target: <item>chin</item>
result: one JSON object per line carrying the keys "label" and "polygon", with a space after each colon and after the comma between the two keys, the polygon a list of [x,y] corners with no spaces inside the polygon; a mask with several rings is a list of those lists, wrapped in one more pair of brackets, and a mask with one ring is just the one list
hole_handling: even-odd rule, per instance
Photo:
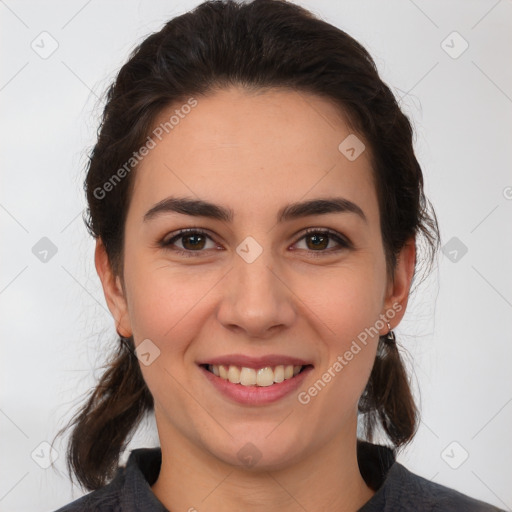
{"label": "chin", "polygon": [[[304,443],[293,441],[289,436],[285,437],[277,435],[272,439],[274,433],[254,436],[248,435],[246,430],[244,435],[230,439],[230,445],[222,448],[212,446],[211,451],[217,458],[226,464],[250,471],[274,471],[283,469],[295,462],[299,455],[297,451],[299,447],[304,446]],[[269,428],[269,433],[273,430]]]}

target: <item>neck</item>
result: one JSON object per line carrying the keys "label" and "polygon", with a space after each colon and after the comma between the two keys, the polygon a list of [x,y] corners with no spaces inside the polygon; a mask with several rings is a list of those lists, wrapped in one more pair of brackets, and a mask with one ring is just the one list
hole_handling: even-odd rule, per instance
{"label": "neck", "polygon": [[330,443],[315,450],[293,465],[277,470],[240,469],[240,467],[226,464],[175,432],[159,432],[162,450],[162,463],[158,479],[152,487],[153,492],[169,511],[237,512],[241,509],[253,512],[273,512],[315,510],[335,510],[339,512],[355,512],[373,496],[374,491],[367,486],[360,474],[357,459],[357,440],[355,427],[349,440],[346,434],[334,438]]}

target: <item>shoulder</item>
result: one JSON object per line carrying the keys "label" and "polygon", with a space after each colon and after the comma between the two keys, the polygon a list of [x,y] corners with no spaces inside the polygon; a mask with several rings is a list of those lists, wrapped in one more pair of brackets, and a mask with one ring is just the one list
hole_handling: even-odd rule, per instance
{"label": "shoulder", "polygon": [[375,495],[357,512],[407,512],[411,510],[418,512],[503,512],[503,510],[438,483],[433,482],[412,472],[396,461],[395,452],[392,448],[382,445],[373,444],[362,440],[358,440],[358,460],[361,473],[368,486],[375,490]]}
{"label": "shoulder", "polygon": [[147,510],[162,511],[166,510],[149,488],[157,478],[161,463],[161,448],[142,448],[131,451],[126,466],[119,466],[115,475],[110,483],[66,505],[54,512],[119,512],[127,510]]}
{"label": "shoulder", "polygon": [[420,512],[458,512],[462,510],[466,512],[499,512],[501,509],[466,495],[443,485],[431,481],[413,473],[396,461],[390,469],[383,486],[377,492],[374,498],[381,494],[386,507],[380,510],[391,510],[395,512],[413,510]]}
{"label": "shoulder", "polygon": [[57,510],[56,512],[121,512],[120,501],[121,492],[124,482],[124,477],[125,467],[120,467],[114,479],[107,485],[89,493]]}

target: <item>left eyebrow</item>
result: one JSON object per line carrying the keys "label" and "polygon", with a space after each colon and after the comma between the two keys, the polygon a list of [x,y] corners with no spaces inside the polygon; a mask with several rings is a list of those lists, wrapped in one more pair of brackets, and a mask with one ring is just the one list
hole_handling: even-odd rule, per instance
{"label": "left eyebrow", "polygon": [[[165,213],[178,213],[191,216],[205,217],[228,222],[233,220],[234,214],[231,209],[203,200],[186,198],[168,197],[154,205],[151,209],[147,211],[143,218],[144,222]],[[292,203],[280,209],[277,215],[277,222],[284,222],[308,216],[319,215],[333,213],[352,213],[357,215],[367,223],[367,219],[363,211],[356,203],[341,197],[336,197],[332,198],[322,198],[301,202]]]}
{"label": "left eyebrow", "polygon": [[333,197],[335,198],[317,199],[304,202],[299,202],[290,204],[283,208],[278,213],[278,223],[312,215],[317,215],[333,213],[354,213],[367,223],[367,219],[362,209],[355,203],[342,197]]}

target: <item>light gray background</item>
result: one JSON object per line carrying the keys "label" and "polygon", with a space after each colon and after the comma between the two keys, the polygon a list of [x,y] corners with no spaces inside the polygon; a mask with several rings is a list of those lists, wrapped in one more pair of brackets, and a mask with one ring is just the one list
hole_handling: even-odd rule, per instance
{"label": "light gray background", "polygon": [[[444,244],[449,244],[430,279],[417,290],[397,334],[408,354],[416,390],[421,389],[422,422],[416,438],[398,459],[418,474],[509,510],[512,506],[511,441],[512,409],[512,285],[512,181],[510,148],[512,117],[512,4],[511,0],[451,1],[327,1],[302,0],[297,2],[351,34],[370,50],[385,81],[391,85],[414,124],[417,135],[416,150],[426,178],[426,190],[438,213]],[[39,467],[48,459],[47,443],[64,424],[100,372],[115,332],[93,265],[93,244],[81,222],[83,168],[95,134],[102,103],[98,101],[133,47],[170,18],[200,3],[193,1],[26,1],[0,0],[0,46],[1,158],[0,219],[2,236],[0,273],[1,353],[0,454],[0,511],[53,510],[82,494],[68,483],[64,465],[64,443],[57,444],[56,469]],[[31,250],[42,237],[50,238],[58,252],[44,264]],[[158,442],[151,422],[134,439],[130,447],[155,446]],[[40,53],[51,49],[51,40],[43,31],[47,31],[59,46],[46,60],[31,48],[32,41]],[[459,56],[466,40],[470,47]]]}

